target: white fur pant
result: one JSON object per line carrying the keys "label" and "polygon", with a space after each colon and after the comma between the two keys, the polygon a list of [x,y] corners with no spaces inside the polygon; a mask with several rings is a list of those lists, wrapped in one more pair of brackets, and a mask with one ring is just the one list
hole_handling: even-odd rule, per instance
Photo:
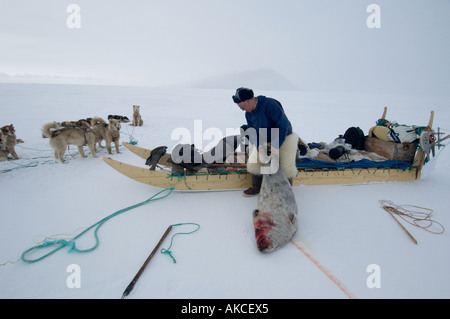
{"label": "white fur pant", "polygon": [[[288,178],[292,178],[296,176],[298,172],[295,162],[297,151],[299,138],[297,134],[293,133],[288,135],[279,150],[279,164]],[[250,174],[255,175],[259,175],[266,174],[275,173],[278,167],[278,163],[271,163],[270,166],[276,169],[275,171],[270,171],[269,164],[263,164],[268,162],[264,159],[261,159],[257,147],[254,147],[250,154],[247,164],[247,170]]]}

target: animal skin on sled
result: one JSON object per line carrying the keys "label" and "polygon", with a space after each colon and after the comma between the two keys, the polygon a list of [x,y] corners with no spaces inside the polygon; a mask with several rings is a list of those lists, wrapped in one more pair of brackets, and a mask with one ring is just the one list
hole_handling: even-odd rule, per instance
{"label": "animal skin on sled", "polygon": [[258,200],[258,209],[253,210],[253,221],[257,246],[260,251],[265,253],[273,251],[285,245],[294,235],[298,229],[298,209],[292,187],[280,166],[276,174],[264,174]]}

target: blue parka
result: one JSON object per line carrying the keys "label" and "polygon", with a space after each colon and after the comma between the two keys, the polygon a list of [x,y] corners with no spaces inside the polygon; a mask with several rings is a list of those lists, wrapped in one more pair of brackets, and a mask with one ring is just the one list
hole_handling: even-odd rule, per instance
{"label": "blue parka", "polygon": [[[272,142],[277,138],[279,138],[279,142],[278,147],[281,147],[286,137],[292,133],[292,126],[286,115],[280,102],[272,98],[269,98],[265,96],[257,96],[258,101],[255,109],[251,112],[246,112],[245,115],[247,122],[248,128],[253,128],[256,130],[257,138],[257,146],[261,145],[266,141],[272,144],[272,146],[277,146]],[[273,135],[271,131],[272,128],[278,128],[278,135],[276,130]],[[268,129],[266,134],[260,130],[262,128]],[[267,135],[267,138],[264,137]]]}

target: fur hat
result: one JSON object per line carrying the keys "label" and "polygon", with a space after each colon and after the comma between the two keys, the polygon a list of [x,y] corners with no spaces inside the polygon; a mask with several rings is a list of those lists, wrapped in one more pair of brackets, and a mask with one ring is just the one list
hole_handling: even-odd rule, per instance
{"label": "fur hat", "polygon": [[250,89],[241,87],[237,89],[235,95],[231,97],[235,103],[240,103],[248,100],[253,98],[254,96],[254,92]]}

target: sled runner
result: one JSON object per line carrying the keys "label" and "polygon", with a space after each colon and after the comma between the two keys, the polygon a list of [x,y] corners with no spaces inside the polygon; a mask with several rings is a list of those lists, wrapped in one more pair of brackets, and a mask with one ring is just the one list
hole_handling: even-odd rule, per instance
{"label": "sled runner", "polygon": [[[411,161],[407,162],[401,161],[396,158],[380,162],[374,162],[367,160],[331,163],[304,159],[297,163],[298,173],[293,180],[293,186],[304,185],[322,185],[357,184],[375,182],[399,182],[420,180],[422,168],[426,160],[427,153],[419,146],[412,155]],[[246,172],[244,163],[230,163],[205,165],[202,170],[194,173],[173,173],[170,161],[170,154],[165,154],[158,160],[159,170],[150,170],[146,167],[140,167],[124,163],[107,157],[102,158],[107,164],[129,178],[148,185],[160,188],[174,187],[175,190],[189,190],[194,191],[217,190],[244,189],[251,186],[251,175]],[[123,142],[126,148],[143,159],[149,158],[152,150]],[[381,141],[387,145],[380,146],[393,154],[398,154],[398,147],[402,147],[400,143]],[[432,110],[428,125],[431,130],[434,114]],[[380,143],[374,138],[370,138],[372,143]],[[381,118],[385,119],[386,107]],[[366,137],[366,145],[368,137]]]}

